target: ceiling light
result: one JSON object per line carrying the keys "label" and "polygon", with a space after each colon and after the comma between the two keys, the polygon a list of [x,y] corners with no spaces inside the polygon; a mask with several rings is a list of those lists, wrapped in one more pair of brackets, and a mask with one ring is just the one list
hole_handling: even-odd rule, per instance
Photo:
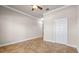
{"label": "ceiling light", "polygon": [[32,10],[37,10],[38,6],[37,8],[37,5],[33,5]]}

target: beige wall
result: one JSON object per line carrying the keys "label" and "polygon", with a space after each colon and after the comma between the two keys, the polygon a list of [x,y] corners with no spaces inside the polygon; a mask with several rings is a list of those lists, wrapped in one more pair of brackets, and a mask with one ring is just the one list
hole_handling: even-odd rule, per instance
{"label": "beige wall", "polygon": [[31,38],[37,37],[42,35],[41,32],[42,32],[40,26],[39,21],[36,19],[34,19],[31,17],[26,16],[11,10],[3,7],[1,5],[0,7],[0,46],[3,45],[10,43],[21,41],[30,39]]}
{"label": "beige wall", "polygon": [[77,11],[78,11],[77,15],[78,13],[77,18],[78,16],[77,22],[78,26],[77,24],[77,38],[78,36],[77,45],[79,51],[79,6],[76,7],[78,7]]}
{"label": "beige wall", "polygon": [[77,20],[78,12],[77,6],[71,6],[57,11],[56,11],[44,16],[44,40],[50,40],[48,39],[53,40],[54,39],[53,32],[50,32],[54,29],[52,27],[54,23],[53,24],[53,20],[61,17],[67,17],[68,21],[68,44],[72,45],[73,47],[73,45],[76,46],[79,44],[79,38],[77,37],[79,37],[77,33],[78,31],[79,33],[79,30],[76,29],[79,27],[77,27],[79,23],[77,25],[78,18]]}

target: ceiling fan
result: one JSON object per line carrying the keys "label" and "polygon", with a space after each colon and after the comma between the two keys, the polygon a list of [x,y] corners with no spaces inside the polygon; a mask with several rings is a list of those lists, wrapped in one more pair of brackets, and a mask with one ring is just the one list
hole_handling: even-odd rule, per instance
{"label": "ceiling fan", "polygon": [[42,10],[43,8],[37,5],[33,5],[32,7],[32,11],[39,9]]}
{"label": "ceiling fan", "polygon": [[[32,5],[32,11],[39,9],[42,10],[44,9],[40,6],[36,5]],[[49,8],[45,9],[48,10],[49,10]]]}

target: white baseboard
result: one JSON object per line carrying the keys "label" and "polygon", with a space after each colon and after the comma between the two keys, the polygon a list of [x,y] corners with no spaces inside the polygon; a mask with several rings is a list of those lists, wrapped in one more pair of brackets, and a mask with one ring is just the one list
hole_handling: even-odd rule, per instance
{"label": "white baseboard", "polygon": [[77,48],[79,54],[79,45],[77,45]]}
{"label": "white baseboard", "polygon": [[2,44],[1,43],[0,47],[9,45],[22,42],[24,41],[31,40],[42,36],[34,36],[36,37],[32,37],[27,39],[20,40],[15,42],[13,42]]}
{"label": "white baseboard", "polygon": [[[77,46],[76,45],[72,45],[67,43],[60,43],[58,44],[62,44],[72,47],[77,48]],[[57,43],[57,42],[50,40],[44,40],[46,41],[53,42]]]}

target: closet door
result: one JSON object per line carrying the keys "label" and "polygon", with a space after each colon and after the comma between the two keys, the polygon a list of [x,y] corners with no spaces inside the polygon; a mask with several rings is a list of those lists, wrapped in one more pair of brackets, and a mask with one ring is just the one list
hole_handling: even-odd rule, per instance
{"label": "closet door", "polygon": [[56,19],[55,24],[55,36],[56,38],[55,39],[57,43],[67,43],[68,38],[67,40],[68,36],[67,33],[68,35],[67,24],[67,18],[63,17],[65,18],[62,18]]}
{"label": "closet door", "polygon": [[56,41],[55,38],[55,22],[53,21],[51,20],[53,19],[45,18],[44,23],[44,35],[43,40],[51,42],[55,42]]}

